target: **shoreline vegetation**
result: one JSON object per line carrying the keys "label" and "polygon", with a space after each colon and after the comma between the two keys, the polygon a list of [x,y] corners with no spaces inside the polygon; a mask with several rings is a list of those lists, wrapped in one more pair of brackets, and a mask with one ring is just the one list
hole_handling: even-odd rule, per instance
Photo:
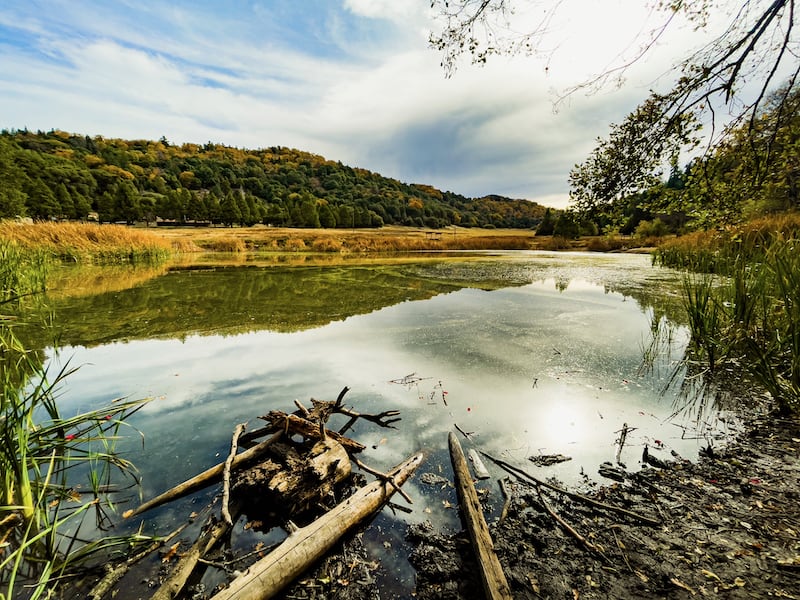
{"label": "shoreline vegetation", "polygon": [[25,250],[43,252],[55,259],[67,262],[109,263],[161,260],[172,255],[199,252],[238,253],[242,252],[377,253],[431,251],[496,250],[554,250],[631,251],[644,249],[649,252],[661,238],[647,238],[632,236],[617,236],[569,239],[556,236],[536,236],[533,230],[460,228],[430,229],[400,226],[389,226],[377,229],[338,229],[292,228],[261,226],[243,227],[153,227],[67,222],[24,223],[5,221],[0,223],[0,243],[12,243]]}
{"label": "shoreline vegetation", "polygon": [[[148,400],[123,403],[65,420],[58,412],[54,393],[70,372],[47,375],[33,351],[21,347],[13,334],[13,319],[2,315],[47,288],[49,268],[58,261],[108,265],[127,263],[158,264],[186,253],[389,253],[424,251],[492,250],[545,250],[652,251],[655,264],[687,270],[684,300],[691,331],[691,342],[683,360],[706,381],[724,383],[732,372],[746,372],[771,398],[771,407],[763,413],[776,431],[758,437],[766,454],[780,452],[798,453],[796,433],[800,388],[800,258],[797,252],[800,217],[785,214],[729,229],[659,239],[615,236],[572,239],[536,236],[533,231],[464,228],[434,229],[395,227],[365,230],[325,230],[263,227],[153,228],[77,223],[0,223],[0,372],[3,376],[2,445],[9,464],[3,464],[5,505],[0,518],[0,538],[11,549],[0,555],[4,575],[0,581],[9,598],[23,584],[34,584],[33,598],[53,593],[52,581],[63,577],[95,550],[116,542],[133,546],[146,540],[99,540],[64,555],[61,529],[97,510],[103,520],[111,467],[132,473],[134,468],[114,453],[112,442],[127,416]],[[67,467],[87,456],[97,467],[92,493],[75,506],[75,499],[64,495]],[[738,589],[740,582],[719,563],[714,572]],[[750,487],[761,488],[761,474],[749,474]],[[792,483],[798,479],[794,468],[783,475]],[[719,463],[713,461],[705,474],[710,477]],[[33,417],[44,408],[45,422]],[[661,582],[656,588],[663,592],[670,586]],[[787,438],[780,433],[784,428],[792,434]],[[747,579],[751,592],[757,583]]]}
{"label": "shoreline vegetation", "polygon": [[[0,514],[0,599],[52,597],[60,580],[67,579],[88,563],[113,551],[128,551],[152,540],[147,536],[138,534],[126,536],[107,535],[87,541],[84,534],[92,519],[101,530],[108,531],[111,524],[110,513],[116,510],[110,494],[120,487],[139,483],[135,467],[116,451],[116,441],[129,418],[150,400],[112,400],[108,405],[71,416],[62,415],[58,405],[59,390],[75,369],[67,364],[57,372],[48,372],[40,352],[26,347],[15,334],[16,318],[0,313],[0,473],[0,494],[3,504]],[[5,242],[0,244],[0,308],[19,308],[45,287],[47,260],[40,251],[27,253]],[[74,473],[76,469],[85,473],[83,484],[75,485]]]}

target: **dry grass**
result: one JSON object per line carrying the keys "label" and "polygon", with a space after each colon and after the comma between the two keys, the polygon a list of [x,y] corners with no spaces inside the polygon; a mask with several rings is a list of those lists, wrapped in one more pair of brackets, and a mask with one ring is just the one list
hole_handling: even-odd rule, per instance
{"label": "dry grass", "polygon": [[0,238],[14,241],[24,248],[40,248],[59,258],[84,262],[123,262],[150,255],[159,257],[173,254],[206,252],[234,254],[248,252],[354,254],[462,250],[576,250],[591,249],[606,251],[618,249],[607,246],[591,248],[591,239],[569,240],[564,238],[536,237],[533,231],[513,229],[452,228],[437,230],[393,226],[376,229],[312,229],[278,228],[262,226],[248,227],[172,228],[166,227],[150,228],[74,223],[48,223],[26,224],[3,221],[0,225]]}
{"label": "dry grass", "polygon": [[43,250],[59,258],[78,261],[96,260],[116,262],[116,261],[150,257],[165,257],[174,250],[174,246],[167,240],[146,230],[116,225],[104,225],[81,223],[55,223],[47,222],[30,224],[5,221],[0,223],[0,238],[17,243],[21,248]]}
{"label": "dry grass", "polygon": [[534,233],[523,230],[494,230],[459,228],[442,230],[431,230],[402,227],[386,227],[378,229],[310,229],[278,228],[257,226],[248,228],[208,228],[204,229],[178,228],[159,228],[155,233],[173,243],[191,243],[204,250],[213,251],[219,248],[220,240],[226,240],[225,244],[231,244],[233,240],[239,240],[246,250],[256,250],[280,252],[321,252],[332,253],[407,252],[431,250],[528,249],[541,248],[545,239],[535,238]]}

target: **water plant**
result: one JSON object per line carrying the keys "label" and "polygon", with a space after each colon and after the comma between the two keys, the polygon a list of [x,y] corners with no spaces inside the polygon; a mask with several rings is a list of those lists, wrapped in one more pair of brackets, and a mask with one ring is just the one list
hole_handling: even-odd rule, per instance
{"label": "water plant", "polygon": [[108,405],[69,417],[60,415],[57,399],[59,387],[74,370],[67,366],[50,378],[44,369],[38,355],[24,348],[6,321],[0,325],[0,465],[0,496],[2,500],[0,511],[0,596],[12,599],[21,579],[28,587],[25,594],[34,599],[52,590],[55,581],[82,565],[97,551],[118,544],[125,546],[136,540],[129,538],[101,538],[89,543],[81,541],[81,528],[87,515],[96,515],[96,526],[103,528],[108,522],[108,511],[114,509],[113,492],[120,481],[137,482],[134,466],[116,452],[115,443],[127,418],[144,406],[147,400],[119,400]]}
{"label": "water plant", "polygon": [[[106,406],[68,417],[61,416],[57,400],[59,387],[74,370],[67,365],[51,377],[44,367],[40,353],[25,348],[14,332],[15,318],[0,314],[0,501],[0,599],[11,599],[23,589],[25,598],[39,598],[52,592],[58,580],[89,560],[97,552],[116,545],[128,546],[139,537],[102,537],[88,543],[81,540],[81,529],[87,515],[95,514],[97,527],[108,523],[107,511],[114,509],[113,487],[118,481],[136,483],[135,467],[117,453],[115,443],[127,418],[143,406],[148,400],[118,400]],[[45,287],[47,259],[41,253],[21,251],[16,243],[4,241],[0,246],[0,306],[20,305],[21,300]]]}
{"label": "water plant", "polygon": [[660,249],[656,261],[671,266],[677,266],[702,273],[687,276],[684,288],[684,298],[691,334],[689,350],[693,360],[704,360],[711,374],[723,367],[746,372],[772,396],[779,411],[785,414],[798,410],[800,405],[800,258],[797,252],[800,217],[784,216],[776,219],[765,219],[728,231],[693,236],[690,240],[675,241]]}

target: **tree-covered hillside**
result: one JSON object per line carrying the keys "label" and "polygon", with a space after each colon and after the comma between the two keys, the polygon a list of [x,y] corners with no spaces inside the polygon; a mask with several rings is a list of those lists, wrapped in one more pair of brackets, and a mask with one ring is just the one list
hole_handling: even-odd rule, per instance
{"label": "tree-covered hillside", "polygon": [[173,145],[163,138],[159,141],[108,139],[55,131],[33,133],[21,129],[0,134],[0,217],[28,216],[37,219],[83,219],[96,212],[101,222],[156,221],[252,225],[260,222],[277,226],[339,228],[397,225],[440,227],[455,225],[471,227],[533,228],[540,222],[546,208],[533,202],[498,197],[470,198],[424,185],[403,183],[363,169],[353,168],[303,151],[280,147],[251,150],[235,148],[212,143]]}

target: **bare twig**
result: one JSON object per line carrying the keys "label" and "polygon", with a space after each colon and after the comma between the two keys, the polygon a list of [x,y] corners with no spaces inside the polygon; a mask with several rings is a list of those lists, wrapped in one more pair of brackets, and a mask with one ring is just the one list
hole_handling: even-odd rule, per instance
{"label": "bare twig", "polygon": [[553,510],[546,501],[541,491],[541,486],[536,485],[536,489],[539,500],[542,505],[551,517],[565,530],[588,549],[600,555],[604,560],[608,562],[608,558],[600,547],[590,542]]}
{"label": "bare twig", "polygon": [[388,482],[409,504],[413,504],[412,500],[405,491],[404,492],[391,475],[379,471],[367,466],[356,458],[352,458],[360,469],[377,477],[382,480]]}
{"label": "bare twig", "polygon": [[593,506],[627,516],[635,519],[650,526],[657,527],[661,525],[661,521],[615,506],[594,500],[586,496],[559,487],[539,479],[527,472],[489,454],[485,452],[481,451],[481,453],[493,462],[516,477],[538,486],[542,486],[567,496],[571,498]]}
{"label": "bare twig", "polygon": [[241,423],[236,426],[232,436],[230,452],[225,462],[223,472],[223,490],[221,512],[223,519],[230,526],[234,525],[229,509],[230,487],[230,480],[231,468],[237,452],[238,446],[238,439],[246,427],[246,423]]}

